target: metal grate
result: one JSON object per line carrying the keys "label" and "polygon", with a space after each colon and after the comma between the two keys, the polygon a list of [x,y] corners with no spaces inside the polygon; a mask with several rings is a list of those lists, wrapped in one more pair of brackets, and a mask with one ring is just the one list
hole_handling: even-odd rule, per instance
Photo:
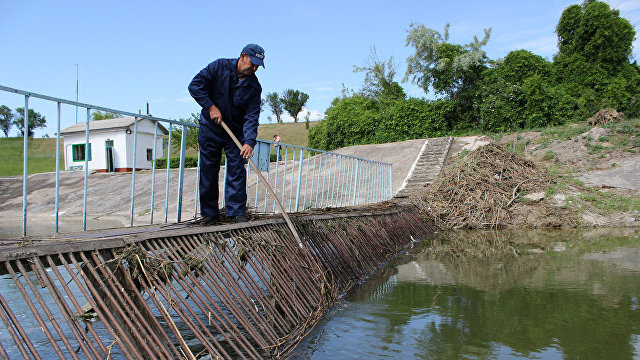
{"label": "metal grate", "polygon": [[282,358],[288,355],[338,297],[404,248],[414,238],[423,238],[432,234],[434,230],[419,219],[419,214],[412,207],[370,213],[317,215],[298,218],[295,222],[306,245],[301,249],[282,221],[260,221],[243,226],[188,228],[180,232],[148,234],[129,240],[126,246],[89,250],[79,242],[79,250],[62,252],[22,249],[18,251],[0,250],[0,272],[5,274],[0,281],[0,358],[143,359],[199,358],[242,359]]}

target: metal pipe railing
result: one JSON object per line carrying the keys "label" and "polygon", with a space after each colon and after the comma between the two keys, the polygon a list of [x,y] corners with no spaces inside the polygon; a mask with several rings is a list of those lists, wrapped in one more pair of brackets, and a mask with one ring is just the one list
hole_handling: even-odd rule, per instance
{"label": "metal pipe railing", "polygon": [[[189,123],[68,100],[16,89],[0,85],[0,90],[24,96],[25,104],[24,115],[22,237],[27,235],[28,116],[30,99],[35,98],[55,103],[57,107],[55,208],[54,232],[59,233],[60,211],[60,127],[62,120],[62,106],[85,108],[83,179],[82,230],[87,231],[87,217],[91,215],[88,203],[90,199],[89,188],[90,166],[93,161],[92,157],[90,133],[91,111],[98,110],[133,117],[133,157],[131,163],[131,185],[130,206],[128,213],[128,226],[154,224],[157,160],[163,157],[162,151],[157,150],[158,130],[161,123],[168,124],[166,131],[168,149],[166,157],[167,167],[166,171],[164,209],[164,223],[169,223],[169,196],[176,194],[176,223],[183,219],[184,188],[187,181],[185,177],[186,155],[186,133],[191,128],[199,128],[198,124]],[[279,199],[287,208],[288,212],[304,211],[313,208],[361,205],[391,198],[391,164],[294,145],[259,140],[268,151],[266,164],[260,171]],[[247,203],[255,213],[276,213],[276,202],[267,195],[267,187],[255,172],[247,169]],[[153,135],[152,164],[149,170],[150,174],[140,173],[138,164],[140,121],[145,119],[152,121],[154,126]],[[136,217],[135,207],[140,204],[138,197],[142,196],[135,185],[140,182],[144,183],[146,176],[150,176],[151,186],[149,217],[143,220],[141,216],[146,214],[146,210]],[[177,177],[177,189],[174,188],[175,175],[170,171],[173,126],[181,126],[180,161]],[[195,187],[193,217],[197,218],[198,210],[200,158],[199,152],[195,176],[189,177]],[[220,200],[224,208],[224,196],[226,185],[223,180]],[[226,157],[223,176],[226,180]],[[97,198],[103,194],[94,194]]]}

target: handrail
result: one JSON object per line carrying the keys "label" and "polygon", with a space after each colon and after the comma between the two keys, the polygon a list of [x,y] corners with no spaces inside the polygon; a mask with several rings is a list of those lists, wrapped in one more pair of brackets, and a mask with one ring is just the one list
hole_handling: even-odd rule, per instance
{"label": "handrail", "polygon": [[[255,213],[276,213],[275,202],[268,198],[266,189],[270,186],[274,189],[283,204],[288,204],[287,212],[303,211],[312,208],[356,206],[387,200],[392,196],[391,164],[301,146],[258,139],[253,159],[261,158],[263,177],[247,167],[247,207]],[[167,123],[168,139],[167,164],[164,199],[164,224],[169,223],[169,197],[177,194],[175,223],[183,221],[185,200],[194,204],[193,219],[197,218],[198,210],[200,155],[198,159],[196,171],[185,178],[186,132],[187,128],[199,128],[198,124],[189,123],[59,98],[0,85],[0,91],[25,96],[25,105],[23,179],[22,237],[27,236],[27,170],[28,120],[29,98],[35,98],[57,103],[57,125],[56,140],[57,146],[54,232],[59,233],[60,203],[59,189],[61,173],[59,159],[61,111],[62,105],[75,106],[87,109],[84,135],[84,161],[82,167],[84,173],[82,213],[82,231],[87,230],[87,217],[94,216],[87,208],[90,172],[92,165],[91,157],[90,122],[91,110],[98,110],[133,117],[133,163],[123,168],[136,170],[131,172],[131,196],[128,210],[128,226],[154,224],[156,168],[156,160],[164,157],[163,151],[156,149],[160,136],[157,131],[159,122]],[[137,172],[144,166],[136,163],[138,149],[140,145],[138,123],[144,119],[154,122],[152,158],[149,174]],[[177,185],[171,177],[171,162],[172,136],[176,126],[183,132],[180,141],[180,162]],[[141,195],[135,184],[142,183],[147,175],[151,176],[150,212],[135,214],[136,199],[145,196],[143,191]],[[183,188],[192,186],[195,190],[193,198],[184,196]],[[149,214],[149,218],[146,222],[141,216]],[[224,207],[224,195],[220,200]],[[226,186],[223,181],[223,192]]]}

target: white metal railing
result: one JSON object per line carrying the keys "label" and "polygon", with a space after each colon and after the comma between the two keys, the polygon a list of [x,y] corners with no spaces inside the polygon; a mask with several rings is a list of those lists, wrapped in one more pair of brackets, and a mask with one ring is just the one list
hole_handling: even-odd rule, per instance
{"label": "white metal railing", "polygon": [[[198,212],[200,157],[196,169],[185,169],[186,143],[187,128],[199,125],[67,100],[16,89],[0,85],[0,91],[24,96],[24,117],[22,207],[22,236],[27,236],[28,153],[28,121],[29,99],[34,98],[56,103],[57,114],[55,184],[54,232],[59,233],[60,207],[60,128],[63,105],[86,109],[85,130],[85,145],[82,214],[82,231],[87,230],[88,205],[90,133],[89,128],[91,110],[100,110],[135,118],[133,133],[134,140],[132,169],[140,170],[136,163],[138,124],[141,119],[148,119],[155,124],[153,143],[153,163],[151,171],[131,171],[131,190],[128,215],[128,226],[159,223],[169,223],[169,197],[176,194],[175,211],[175,223],[191,215],[196,219]],[[353,206],[386,200],[392,198],[392,173],[391,164],[298,146],[258,140],[253,159],[288,213],[315,208]],[[247,205],[254,213],[272,213],[276,211],[276,201],[268,196],[266,186],[260,182],[258,176],[247,167]],[[156,211],[156,170],[158,129],[160,124],[166,124],[169,132],[164,195],[164,210]],[[180,146],[180,164],[176,174],[170,167],[173,127],[180,127],[182,135]],[[136,178],[145,183],[150,181],[151,190],[149,199],[136,193]],[[187,181],[196,190],[186,200],[193,203],[193,212],[184,209],[185,197],[184,189]],[[145,206],[141,200],[151,201],[148,216],[146,212],[135,214],[135,207]],[[224,192],[226,185],[222,180],[220,201],[224,207]],[[162,221],[153,220],[155,211],[164,216]],[[92,194],[94,202],[99,202],[101,194]],[[226,165],[222,173],[226,176]]]}

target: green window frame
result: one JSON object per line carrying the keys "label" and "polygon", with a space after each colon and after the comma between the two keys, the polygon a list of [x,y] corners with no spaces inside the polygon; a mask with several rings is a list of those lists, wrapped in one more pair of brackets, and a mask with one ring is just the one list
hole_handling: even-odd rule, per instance
{"label": "green window frame", "polygon": [[[81,161],[85,161],[85,145],[87,144],[73,144],[72,147],[72,159],[74,162]],[[91,144],[89,144],[89,157],[88,161],[91,161]]]}

